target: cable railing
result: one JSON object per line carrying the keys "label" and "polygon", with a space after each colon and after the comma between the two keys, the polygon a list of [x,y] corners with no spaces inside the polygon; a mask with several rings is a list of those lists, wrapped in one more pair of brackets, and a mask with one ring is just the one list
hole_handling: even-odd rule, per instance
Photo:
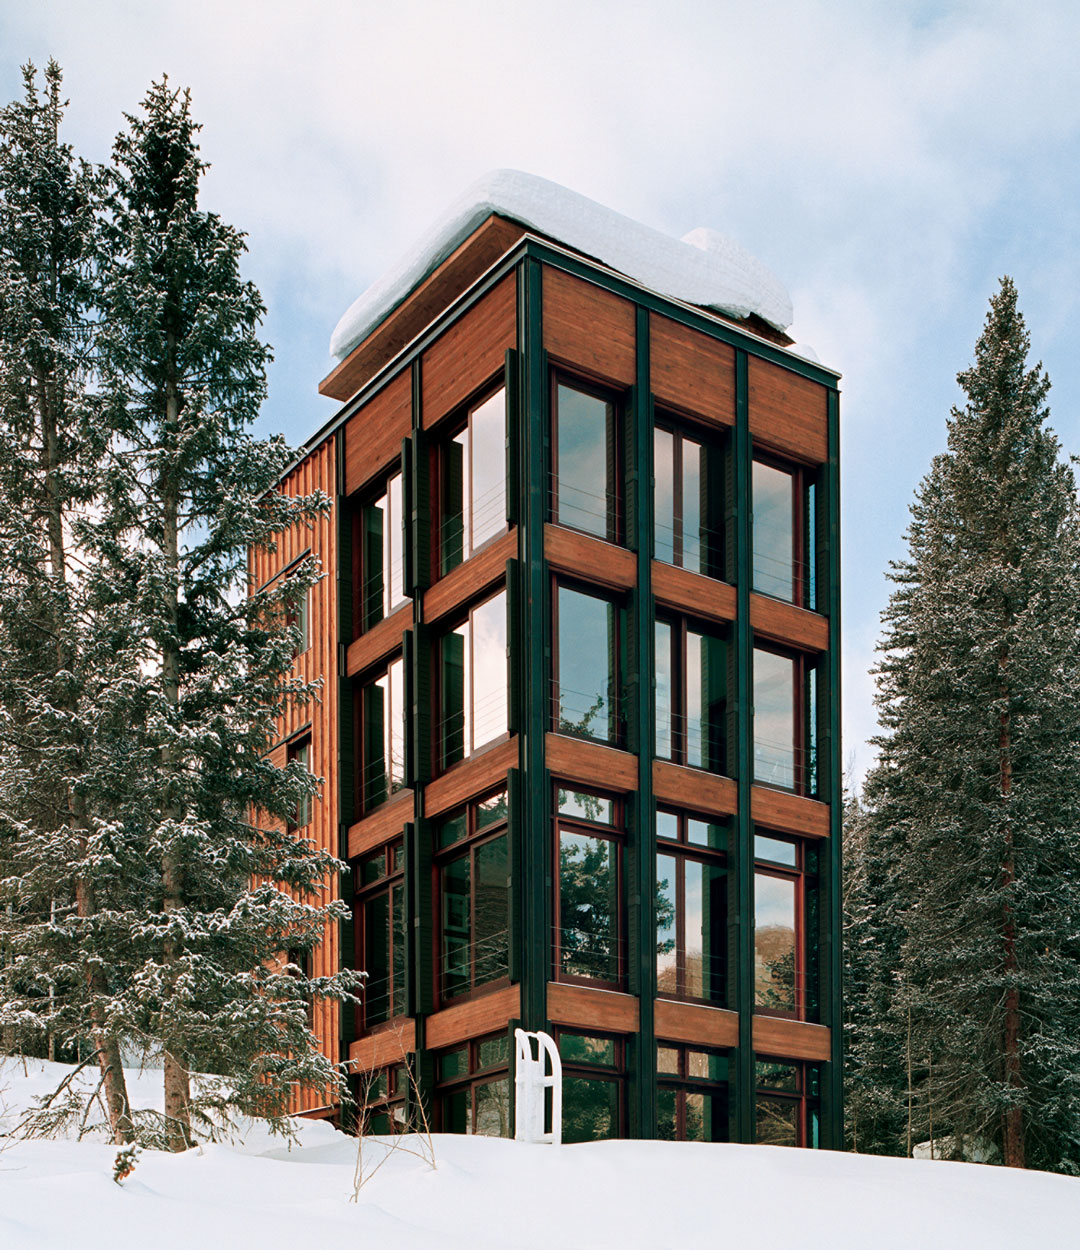
{"label": "cable railing", "polygon": [[802,606],[814,609],[816,605],[816,579],[815,562],[792,556],[777,557],[755,548],[752,554],[752,588],[757,592],[792,603],[796,598],[796,585],[802,585]]}
{"label": "cable railing", "polygon": [[726,710],[722,707],[708,718],[672,712],[657,712],[655,753],[658,758],[669,759],[674,762],[715,772],[724,772],[726,765]]}
{"label": "cable railing", "polygon": [[365,807],[372,807],[405,787],[404,740],[394,739],[389,759],[382,755],[372,760],[360,770],[361,791],[364,797]]}
{"label": "cable railing", "polygon": [[[409,598],[404,592],[404,562],[402,557],[361,579],[360,589],[361,608],[365,619],[365,627],[369,628],[407,602]],[[394,591],[399,592],[400,597],[395,596]],[[373,611],[378,606],[378,615]]]}
{"label": "cable railing", "polygon": [[611,690],[586,692],[573,689],[561,684],[558,678],[552,678],[550,682],[552,705],[552,722],[556,732],[573,736],[591,738],[602,742],[617,743],[624,739],[624,717],[620,706],[616,703]]}
{"label": "cable railing", "polygon": [[815,747],[804,748],[788,742],[778,742],[762,738],[755,733],[753,758],[754,781],[789,790],[805,789],[809,793],[816,793],[817,771],[817,753]]}
{"label": "cable railing", "polygon": [[625,959],[625,938],[611,932],[607,924],[601,922],[594,926],[580,924],[576,926],[554,926],[554,936],[558,957],[558,968],[563,975],[618,984]]}
{"label": "cable railing", "polygon": [[440,998],[447,998],[469,992],[475,987],[508,975],[509,969],[509,929],[503,929],[471,942],[461,941],[453,937],[444,935],[439,984]]}
{"label": "cable railing", "polygon": [[718,577],[723,564],[724,532],[722,528],[705,524],[688,525],[684,522],[678,526],[670,525],[656,517],[654,524],[654,556],[656,560],[709,576]]}
{"label": "cable railing", "polygon": [[449,712],[437,722],[436,730],[441,756],[444,761],[461,758],[506,733],[508,721],[507,711],[508,703],[506,687],[489,690],[473,700],[471,707],[457,708]]}
{"label": "cable railing", "polygon": [[619,498],[618,493],[610,490],[594,492],[551,475],[549,482],[549,509],[552,520],[608,540],[614,536],[619,508]]}

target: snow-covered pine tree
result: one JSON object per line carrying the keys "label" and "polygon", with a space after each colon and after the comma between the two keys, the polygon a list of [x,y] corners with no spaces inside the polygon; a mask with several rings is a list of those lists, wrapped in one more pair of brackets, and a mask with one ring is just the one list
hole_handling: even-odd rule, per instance
{"label": "snow-covered pine tree", "polygon": [[307,1020],[308,996],[347,997],[351,974],[311,980],[279,958],[281,951],[309,951],[343,910],[330,888],[340,863],[287,831],[288,815],[317,792],[317,783],[296,763],[281,771],[269,762],[284,707],[317,695],[290,672],[297,636],[284,619],[319,573],[310,562],[248,598],[248,552],[324,507],[322,498],[291,499],[274,488],[291,455],[280,439],[257,440],[249,432],[264,394],[268,351],[256,334],[265,309],[254,286],[239,277],[244,236],[198,205],[201,163],[188,97],[156,83],[115,143],[103,275],[104,309],[99,345],[110,440],[101,520],[89,535],[105,646],[125,652],[128,672],[107,709],[116,744],[111,790],[125,829],[146,846],[147,913],[129,935],[137,967],[124,991],[127,1021],[163,1051],[167,1142],[178,1151],[193,1141],[191,1071],[226,1077],[219,1094],[246,1111],[277,1116],[295,1087],[340,1092],[341,1075],[319,1052]]}
{"label": "snow-covered pine tree", "polygon": [[[894,567],[895,590],[885,617],[878,699],[883,728],[880,761],[865,787],[865,855],[878,884],[879,917],[868,916],[867,941],[876,923],[884,947],[901,931],[899,959],[880,961],[868,1003],[890,1000],[890,1013],[875,1024],[902,1045],[917,1137],[945,1138],[954,1153],[996,1148],[1005,1164],[1076,1173],[1080,1171],[1080,873],[1077,854],[1080,805],[1080,536],[1074,478],[1046,421],[1049,382],[1039,365],[1028,369],[1029,340],[1012,282],[1006,277],[992,302],[972,367],[957,376],[968,399],[950,415],[948,451],[936,458],[913,506],[908,558]],[[884,1084],[903,1101],[893,1062]]]}
{"label": "snow-covered pine tree", "polygon": [[61,69],[50,61],[40,91],[33,65],[24,66],[25,97],[0,110],[0,655],[0,920],[4,937],[0,968],[0,1034],[9,1044],[55,1056],[88,1043],[96,1051],[114,1141],[130,1141],[131,1127],[110,982],[115,969],[117,864],[111,821],[93,794],[94,688],[108,678],[99,665],[87,670],[93,630],[80,558],[71,538],[80,511],[97,492],[97,457],[87,399],[89,342],[94,313],[93,265],[100,178],[58,138],[64,108]]}

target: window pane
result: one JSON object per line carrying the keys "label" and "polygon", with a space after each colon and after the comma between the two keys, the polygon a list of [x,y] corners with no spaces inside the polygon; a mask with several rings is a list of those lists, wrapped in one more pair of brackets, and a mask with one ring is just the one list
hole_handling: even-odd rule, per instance
{"label": "window pane", "polygon": [[447,1081],[466,1074],[469,1069],[469,1052],[467,1046],[442,1054],[438,1060],[438,1080]]}
{"label": "window pane", "polygon": [[389,789],[392,794],[404,786],[405,730],[404,678],[404,662],[399,658],[391,663],[388,670],[390,720],[387,732],[386,746],[388,765]]}
{"label": "window pane", "polygon": [[471,920],[471,857],[467,853],[443,865],[441,872],[442,992],[447,998],[470,989],[470,974],[472,929]]}
{"label": "window pane", "polygon": [[794,661],[790,658],[755,648],[754,655],[754,779],[788,789],[795,789],[795,734]]}
{"label": "window pane", "polygon": [[508,811],[507,793],[505,790],[476,804],[476,824],[477,832],[507,819]]}
{"label": "window pane", "polygon": [[391,887],[392,960],[391,965],[391,1009],[393,1014],[399,1014],[404,1010],[405,968],[405,909],[404,884],[399,882]]}
{"label": "window pane", "polygon": [[388,1019],[390,1015],[392,986],[390,904],[390,892],[381,892],[364,901],[364,952],[367,977],[363,994],[365,1026],[369,1028]]}
{"label": "window pane", "polygon": [[676,921],[678,862],[674,856],[657,855],[656,917],[657,921],[657,993],[673,995],[679,993],[678,978],[677,926]]}
{"label": "window pane", "polygon": [[467,623],[441,639],[441,653],[442,731],[441,735],[442,761],[444,767],[462,759],[466,753],[468,704],[466,688],[466,660],[468,637]]}
{"label": "window pane", "polygon": [[756,461],[753,465],[753,586],[755,590],[792,602],[794,590],[794,575],[793,480],[791,474]]}
{"label": "window pane", "polygon": [[387,510],[385,523],[386,551],[385,563],[386,571],[385,583],[386,595],[384,611],[387,615],[405,601],[403,577],[403,546],[404,542],[403,515],[402,476],[398,474],[389,479],[387,493]]}
{"label": "window pane", "polygon": [[759,1088],[795,1093],[799,1091],[799,1069],[796,1064],[768,1061],[758,1061],[755,1066],[756,1072],[756,1083]]}
{"label": "window pane", "polygon": [[686,638],[687,764],[718,772],[723,771],[726,673],[726,655],[723,641],[689,629]]}
{"label": "window pane", "polygon": [[465,811],[443,821],[439,827],[437,840],[439,848],[443,849],[452,845],[464,837],[467,831],[467,823]]}
{"label": "window pane", "polygon": [[475,852],[475,951],[474,955],[475,983],[480,984],[505,976],[508,971],[508,931],[509,909],[507,842],[506,836],[500,836],[478,847]]}
{"label": "window pane", "polygon": [[706,847],[717,850],[725,850],[727,841],[725,825],[693,818],[688,818],[687,823],[687,840],[690,844]]}
{"label": "window pane", "polygon": [[792,1012],[796,1010],[796,883],[793,879],[777,877],[758,872],[755,877],[755,1004],[763,1009]]}
{"label": "window pane", "polygon": [[502,592],[477,607],[471,615],[473,708],[470,742],[467,729],[466,741],[471,751],[504,735],[507,729],[506,594]]}
{"label": "window pane", "polygon": [[470,420],[472,439],[471,469],[472,473],[471,550],[475,550],[506,527],[505,474],[505,391],[500,389],[471,413]]}
{"label": "window pane", "polygon": [[706,572],[703,567],[704,481],[702,470],[703,449],[700,445],[684,436],[681,440],[682,480],[681,500],[682,506],[682,567],[695,572]]}
{"label": "window pane", "polygon": [[655,532],[654,553],[657,560],[673,563],[675,559],[675,490],[674,467],[674,435],[666,430],[656,427],[654,434],[655,520]]}
{"label": "window pane", "polygon": [[798,1103],[793,1100],[782,1100],[772,1099],[758,1095],[756,1106],[756,1139],[759,1144],[794,1146],[798,1145]]}
{"label": "window pane", "polygon": [[678,1101],[678,1095],[675,1089],[661,1085],[657,1091],[657,1135],[660,1140],[678,1140],[678,1119],[677,1115]]}
{"label": "window pane", "polygon": [[656,837],[674,841],[678,840],[679,822],[676,814],[663,811],[656,811]]}
{"label": "window pane", "polygon": [[465,513],[466,503],[464,493],[468,470],[468,430],[461,432],[443,448],[442,455],[441,510],[442,514],[440,540],[441,562],[441,572],[445,573],[461,562],[464,557],[465,543]]}
{"label": "window pane", "polygon": [[361,568],[362,577],[361,596],[364,630],[369,629],[383,618],[384,595],[383,588],[384,562],[384,537],[386,500],[385,496],[363,509],[362,520],[363,541]]}
{"label": "window pane", "polygon": [[671,759],[674,748],[674,733],[672,695],[672,627],[664,621],[656,620],[655,627],[656,755],[660,758]]}
{"label": "window pane", "polygon": [[604,538],[614,538],[614,498],[610,470],[611,451],[614,432],[613,404],[560,383],[558,387],[557,412],[557,486],[558,494],[556,515],[559,522]]}
{"label": "window pane", "polygon": [[611,742],[618,737],[615,706],[616,612],[614,605],[603,599],[561,586],[558,592],[558,691],[557,718],[559,731]]}
{"label": "window pane", "polygon": [[685,957],[686,979],[685,994],[718,1003],[724,1002],[726,985],[726,956],[727,900],[725,871],[720,867],[685,858],[684,865],[685,916],[684,920],[686,951]]}
{"label": "window pane", "polygon": [[468,1130],[474,1134],[501,1137],[509,1137],[509,1079],[504,1077],[499,1079],[482,1083],[475,1086],[475,1117]]}
{"label": "window pane", "polygon": [[793,867],[797,865],[797,845],[792,842],[768,837],[759,834],[755,836],[755,858]]}
{"label": "window pane", "polygon": [[677,1048],[659,1045],[657,1049],[657,1073],[679,1075],[679,1052]]}
{"label": "window pane", "polygon": [[620,1084],[614,1080],[598,1080],[575,1076],[563,1078],[563,1141],[569,1143],[612,1138],[618,1135]]}
{"label": "window pane", "polygon": [[581,1063],[600,1066],[615,1067],[617,1062],[616,1043],[614,1039],[570,1033],[561,1033],[559,1039],[559,1050],[562,1061],[568,1064]]}
{"label": "window pane", "polygon": [[482,1069],[491,1067],[502,1063],[507,1063],[509,1059],[510,1047],[508,1035],[504,1032],[496,1036],[487,1038],[479,1042],[477,1046],[477,1053],[478,1067]]}
{"label": "window pane", "polygon": [[443,1096],[441,1103],[441,1127],[443,1132],[464,1134],[470,1131],[472,1090],[468,1087]]}
{"label": "window pane", "polygon": [[559,908],[561,970],[569,975],[611,982],[617,981],[619,965],[617,948],[618,920],[616,845],[612,841],[565,830],[560,833]]}
{"label": "window pane", "polygon": [[699,1079],[717,1081],[726,1081],[728,1073],[728,1061],[726,1056],[712,1052],[688,1050],[687,1055],[687,1072],[689,1077]]}
{"label": "window pane", "polygon": [[614,804],[610,799],[585,792],[560,789],[558,793],[558,809],[561,814],[592,822],[610,825],[614,823]]}

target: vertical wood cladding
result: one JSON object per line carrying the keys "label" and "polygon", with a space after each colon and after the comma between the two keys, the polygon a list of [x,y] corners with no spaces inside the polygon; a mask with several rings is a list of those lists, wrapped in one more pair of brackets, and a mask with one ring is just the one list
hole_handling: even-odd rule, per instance
{"label": "vertical wood cladding", "polygon": [[629,387],[635,382],[635,308],[632,303],[598,287],[547,265],[543,271],[543,346],[552,359],[580,368],[600,378]]}
{"label": "vertical wood cladding", "polygon": [[[254,585],[263,586],[308,551],[319,561],[323,576],[310,590],[309,649],[296,658],[296,672],[307,681],[323,681],[319,700],[292,709],[281,724],[281,738],[286,740],[311,728],[311,770],[324,781],[320,795],[312,804],[312,821],[306,834],[322,849],[338,854],[338,800],[336,766],[337,732],[337,687],[336,523],[332,512],[316,517],[309,525],[297,524],[279,537],[276,552],[257,551],[251,560]],[[280,488],[287,494],[301,496],[320,489],[333,499],[335,495],[335,441],[328,438],[285,478]],[[335,1063],[339,1060],[339,1009],[336,1003],[315,1001],[313,1027],[324,1053]],[[327,924],[321,944],[312,952],[312,975],[321,976],[335,974],[342,965],[338,924]],[[289,1109],[295,1113],[317,1109],[327,1100],[311,1091],[302,1098],[293,1095]],[[338,898],[339,884],[335,876],[327,885],[324,900]],[[279,746],[271,758],[282,764],[287,751]]]}
{"label": "vertical wood cladding", "polygon": [[[362,487],[399,457],[402,439],[410,433],[412,426],[411,376],[407,368],[392,379],[349,419],[345,427],[345,494],[351,494]],[[333,479],[324,488],[333,495]]]}
{"label": "vertical wood cladding", "polygon": [[735,352],[730,346],[653,312],[650,316],[649,334],[651,389],[659,404],[668,404],[728,426],[735,422]]}
{"label": "vertical wood cladding", "polygon": [[825,463],[828,455],[828,391],[826,387],[752,355],[748,359],[748,408],[750,432],[756,446],[766,447],[817,464]]}
{"label": "vertical wood cladding", "polygon": [[514,274],[510,274],[449,327],[422,356],[422,415],[424,428],[429,428],[465,400],[489,379],[503,371],[505,351],[516,345],[516,282]]}

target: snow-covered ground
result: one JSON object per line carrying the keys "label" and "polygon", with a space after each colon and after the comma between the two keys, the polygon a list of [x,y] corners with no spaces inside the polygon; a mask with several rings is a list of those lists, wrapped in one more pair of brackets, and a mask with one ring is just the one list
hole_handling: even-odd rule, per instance
{"label": "snow-covered ground", "polygon": [[[242,1144],[209,1146],[177,1156],[145,1151],[122,1186],[111,1180],[116,1148],[99,1141],[0,1141],[0,1246],[5,1250],[174,1250],[234,1250],[340,1246],[482,1250],[549,1250],[751,1246],[758,1250],[931,1250],[936,1247],[1022,1250],[1080,1246],[1080,1180],[980,1166],[746,1146],[614,1141],[556,1148],[457,1136],[435,1136],[436,1169],[401,1151],[394,1153],[351,1202],[357,1143],[323,1123],[301,1123],[299,1144],[291,1147],[253,1126]],[[0,1085],[9,1129],[32,1094],[53,1088],[65,1071],[58,1065],[7,1062],[0,1069]],[[159,1106],[159,1072],[132,1079],[132,1102]],[[379,1144],[365,1144],[365,1167],[370,1169],[385,1153]]]}

